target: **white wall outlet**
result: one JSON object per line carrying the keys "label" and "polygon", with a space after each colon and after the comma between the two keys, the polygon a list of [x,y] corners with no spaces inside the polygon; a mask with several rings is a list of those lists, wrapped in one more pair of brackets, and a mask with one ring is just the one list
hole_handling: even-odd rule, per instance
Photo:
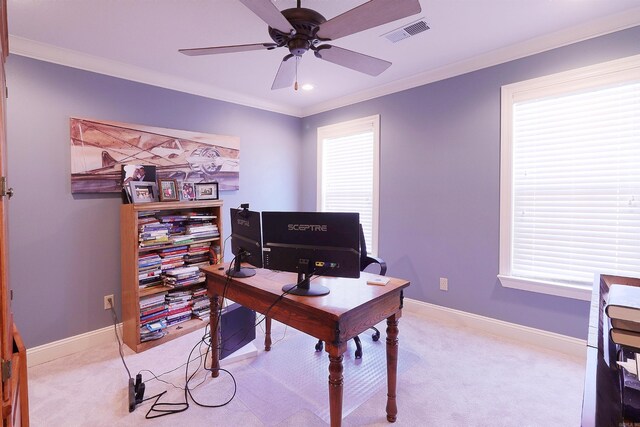
{"label": "white wall outlet", "polygon": [[440,290],[447,291],[448,291],[448,279],[446,278],[440,278],[439,280]]}
{"label": "white wall outlet", "polygon": [[112,294],[110,295],[108,295],[104,296],[104,308],[105,310],[109,310],[111,307],[109,300],[110,299],[115,309],[115,302],[114,295]]}

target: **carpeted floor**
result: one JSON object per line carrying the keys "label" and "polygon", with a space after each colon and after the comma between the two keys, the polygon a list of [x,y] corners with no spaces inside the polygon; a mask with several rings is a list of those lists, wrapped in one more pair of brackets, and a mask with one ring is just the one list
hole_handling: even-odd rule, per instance
{"label": "carpeted floor", "polygon": [[[222,372],[218,379],[211,379],[206,371],[196,375],[190,383],[193,397],[185,411],[145,421],[145,415],[153,404],[146,402],[129,414],[127,404],[127,375],[119,356],[116,342],[59,359],[29,369],[29,400],[32,426],[244,426],[323,426],[328,424],[328,359],[325,352],[315,353],[313,338],[274,322],[273,331],[274,344],[271,352],[262,351],[263,334],[258,328],[258,357],[223,365],[234,377]],[[422,314],[405,313],[400,321],[400,354],[398,372],[398,426],[579,426],[585,361],[543,349],[519,344],[465,328],[456,327]],[[364,346],[364,359],[356,360],[353,355],[355,347],[351,341],[344,362],[345,380],[343,426],[385,426],[386,380],[383,324],[382,339],[375,344],[368,335],[361,336]],[[146,397],[166,391],[160,402],[179,404],[160,407],[159,410],[184,408],[185,363],[192,348],[196,347],[202,333],[196,332],[137,355],[124,346],[125,359],[133,377],[141,371],[146,384]],[[233,380],[237,383],[236,394],[227,405],[215,408],[199,405],[221,405],[233,396]],[[171,370],[158,381],[152,377]]]}

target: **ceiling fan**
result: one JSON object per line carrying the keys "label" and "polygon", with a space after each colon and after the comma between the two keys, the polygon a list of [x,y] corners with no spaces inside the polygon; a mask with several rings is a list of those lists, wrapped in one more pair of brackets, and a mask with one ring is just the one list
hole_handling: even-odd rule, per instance
{"label": "ceiling fan", "polygon": [[[373,76],[377,76],[389,67],[392,63],[387,61],[325,43],[409,16],[421,12],[419,0],[370,0],[334,18],[327,20],[319,13],[313,10],[301,7],[301,1],[297,0],[297,7],[279,11],[271,0],[239,0],[268,25],[268,32],[274,42],[184,49],[179,50],[182,54],[193,56],[239,52],[287,47],[289,52],[282,60],[272,85],[272,90],[289,87],[295,82],[298,61],[306,51],[312,50],[317,58]],[[295,84],[297,90],[297,80]]]}

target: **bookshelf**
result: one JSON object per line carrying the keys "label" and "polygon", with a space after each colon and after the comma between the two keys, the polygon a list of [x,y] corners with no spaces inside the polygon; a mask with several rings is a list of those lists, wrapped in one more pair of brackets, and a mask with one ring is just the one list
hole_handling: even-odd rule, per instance
{"label": "bookshelf", "polygon": [[[124,343],[136,352],[141,352],[206,326],[209,322],[194,318],[163,329],[166,333],[162,338],[141,342],[140,322],[141,310],[140,301],[173,290],[185,291],[204,285],[205,282],[172,287],[164,283],[148,287],[140,287],[139,258],[158,253],[163,250],[170,251],[176,248],[197,244],[215,246],[221,246],[222,226],[221,216],[223,202],[219,200],[210,201],[191,201],[127,204],[122,205],[120,215],[121,249],[121,271],[123,335]],[[199,217],[197,216],[213,216],[209,221],[218,227],[218,237],[197,237],[188,243],[169,241],[142,248],[139,241],[141,228],[147,218],[154,216],[158,218],[176,216]]]}

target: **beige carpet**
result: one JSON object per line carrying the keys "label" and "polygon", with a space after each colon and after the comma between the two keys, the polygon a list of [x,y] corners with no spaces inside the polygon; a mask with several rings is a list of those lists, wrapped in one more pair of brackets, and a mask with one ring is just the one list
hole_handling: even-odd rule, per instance
{"label": "beige carpet", "polygon": [[[518,344],[469,329],[455,327],[428,317],[405,312],[400,321],[400,352],[398,390],[398,426],[579,426],[585,361],[540,348]],[[226,365],[237,383],[237,393],[228,405],[217,408],[200,407],[191,401],[187,411],[150,420],[144,418],[152,402],[142,403],[132,414],[127,411],[127,375],[119,357],[116,342],[72,355],[29,369],[29,398],[31,423],[35,426],[326,426],[328,361],[325,353],[315,354],[313,339],[290,328],[274,323],[274,344],[272,352],[264,353],[259,345],[258,357]],[[386,393],[385,372],[377,369],[384,355],[384,328],[381,343],[373,343],[368,335],[361,336],[365,345],[363,360],[354,360],[352,343],[345,358],[345,415],[343,426],[387,426],[385,414]],[[137,355],[125,347],[125,359],[133,376],[141,371],[147,387],[145,397],[165,391],[161,402],[183,402],[185,370],[182,365],[200,337],[199,331]],[[233,395],[233,380],[224,372],[217,380],[202,372],[191,383],[195,399],[202,404],[217,405],[224,403]],[[161,378],[169,383],[154,380],[150,370],[156,375],[175,369]],[[257,344],[264,338],[259,328]]]}

